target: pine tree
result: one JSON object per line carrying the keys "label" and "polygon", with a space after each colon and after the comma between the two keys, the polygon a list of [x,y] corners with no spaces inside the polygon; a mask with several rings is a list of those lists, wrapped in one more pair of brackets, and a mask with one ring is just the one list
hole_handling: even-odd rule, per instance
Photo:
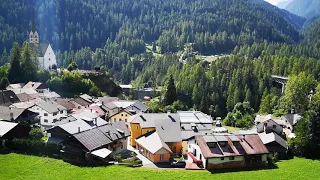
{"label": "pine tree", "polygon": [[26,41],[23,45],[22,50],[22,62],[21,64],[23,76],[24,82],[35,81],[37,77],[37,66],[32,59],[30,50],[29,45]]}
{"label": "pine tree", "polygon": [[164,101],[166,105],[170,105],[175,101],[177,100],[177,94],[175,85],[174,80],[171,74],[168,84],[167,89],[167,90],[165,94],[165,98]]}
{"label": "pine tree", "polygon": [[11,51],[11,64],[8,75],[8,79],[10,82],[11,83],[19,83],[23,82],[23,76],[20,63],[21,57],[19,44],[16,41],[13,45],[13,49]]}

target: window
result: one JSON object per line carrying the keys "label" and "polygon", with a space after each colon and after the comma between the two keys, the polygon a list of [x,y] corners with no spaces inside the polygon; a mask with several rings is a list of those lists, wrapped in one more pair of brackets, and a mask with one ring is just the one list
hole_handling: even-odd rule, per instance
{"label": "window", "polygon": [[56,116],[57,114],[57,112],[53,113],[53,116]]}
{"label": "window", "polygon": [[60,114],[63,114],[63,111],[60,111]]}
{"label": "window", "polygon": [[126,117],[129,115],[125,114]]}
{"label": "window", "polygon": [[55,119],[54,118],[53,123],[57,122],[57,119]]}
{"label": "window", "polygon": [[229,157],[229,160],[234,160],[234,157]]}
{"label": "window", "polygon": [[209,146],[207,147],[212,148],[216,148],[216,143],[214,142],[210,142],[206,144]]}
{"label": "window", "polygon": [[189,148],[191,148],[191,145],[189,145]]}
{"label": "window", "polygon": [[224,157],[221,157],[222,162],[224,159]]}
{"label": "window", "polygon": [[48,114],[46,113],[44,113],[44,116],[48,116]]}
{"label": "window", "polygon": [[239,146],[239,142],[236,141],[234,142],[233,143],[234,146]]}
{"label": "window", "polygon": [[127,122],[127,119],[125,119],[125,122]]}
{"label": "window", "polygon": [[160,155],[160,160],[164,160],[164,155]]}
{"label": "window", "polygon": [[226,146],[226,142],[219,142],[219,144],[221,147],[225,147]]}
{"label": "window", "polygon": [[200,154],[200,158],[198,159],[202,160],[202,154]]}
{"label": "window", "polygon": [[116,122],[116,118],[114,118],[114,122]]}
{"label": "window", "polygon": [[276,129],[276,125],[273,125],[273,129]]}
{"label": "window", "polygon": [[139,126],[137,124],[136,129],[139,129]]}
{"label": "window", "polygon": [[119,120],[120,121],[122,121],[121,117]]}
{"label": "window", "polygon": [[121,145],[121,149],[123,149],[123,145]]}
{"label": "window", "polygon": [[43,120],[45,121],[43,122],[48,123],[48,120],[46,119]]}
{"label": "window", "polygon": [[120,115],[123,117],[123,114]]}

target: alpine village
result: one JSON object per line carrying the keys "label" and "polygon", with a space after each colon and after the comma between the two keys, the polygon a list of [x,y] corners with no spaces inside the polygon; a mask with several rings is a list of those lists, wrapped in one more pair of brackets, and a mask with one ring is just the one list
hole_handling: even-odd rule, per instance
{"label": "alpine village", "polygon": [[123,0],[0,0],[0,180],[19,179],[279,179],[319,179],[320,167],[320,0]]}

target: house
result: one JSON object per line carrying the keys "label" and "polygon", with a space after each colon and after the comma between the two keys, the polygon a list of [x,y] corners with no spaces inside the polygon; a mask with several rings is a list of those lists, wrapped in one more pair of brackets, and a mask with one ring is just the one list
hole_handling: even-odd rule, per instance
{"label": "house", "polygon": [[95,102],[96,100],[92,97],[86,94],[82,94],[84,95],[80,95],[79,97],[84,100],[91,104]]}
{"label": "house", "polygon": [[79,159],[86,160],[88,163],[92,160],[99,160],[106,161],[110,157],[115,155],[127,149],[127,140],[129,135],[130,137],[130,132],[124,122],[115,122],[117,123],[112,123],[90,129],[89,130],[74,134],[66,140],[62,142],[63,148],[63,152],[66,156],[70,156]]}
{"label": "house", "polygon": [[6,142],[11,140],[15,138],[17,138],[28,137],[30,129],[28,126],[23,126],[17,123],[2,121],[0,121],[0,147],[6,147]]}
{"label": "house", "polygon": [[280,136],[284,136],[285,137],[283,130],[283,127],[273,120],[271,119],[267,119],[269,120],[266,120],[262,122],[257,124],[257,132],[260,133],[264,133],[262,132],[269,133],[274,132],[280,135]]}
{"label": "house", "polygon": [[114,101],[119,101],[119,98],[117,97],[113,97],[106,96],[102,97],[98,97],[98,102],[102,105],[104,105]]}
{"label": "house", "polygon": [[285,140],[280,136],[276,133],[272,132],[271,133],[267,133],[263,132],[264,133],[259,133],[259,137],[260,137],[264,145],[266,146],[270,153],[275,153],[275,152],[279,153],[281,159],[282,158],[286,158],[287,156],[287,152],[288,148],[286,140]]}
{"label": "house", "polygon": [[123,92],[126,96],[129,96],[130,95],[130,91],[134,88],[133,87],[132,85],[119,85],[121,88]]}
{"label": "house", "polygon": [[89,106],[91,107],[84,108],[77,110],[74,112],[72,113],[74,114],[78,114],[84,111],[90,111],[98,116],[102,118],[105,118],[105,113],[101,107],[97,105],[93,105],[95,106]]}
{"label": "house", "polygon": [[85,110],[85,111],[77,113],[78,114],[73,114],[69,115],[76,119],[79,120],[83,120],[91,126],[100,126],[104,125],[108,123],[107,121],[101,118],[95,113],[90,110]]}
{"label": "house", "polygon": [[87,108],[88,107],[92,104],[88,102],[81,98],[73,98],[75,99],[71,99],[69,102],[73,104],[74,104],[75,108],[76,107],[75,109]]}
{"label": "house", "polygon": [[18,97],[16,95],[12,90],[1,90],[0,93],[0,105],[7,106],[8,106],[14,103],[20,102]]}
{"label": "house", "polygon": [[29,82],[22,88],[25,89],[34,89],[36,92],[41,93],[49,92],[49,89],[48,85],[40,82]]}
{"label": "house", "polygon": [[19,94],[25,93],[26,94],[31,95],[39,93],[34,89],[32,88],[18,88],[16,89],[11,89],[16,95]]}
{"label": "house", "polygon": [[136,143],[136,149],[138,149],[140,153],[155,163],[162,162],[169,162],[171,157],[172,152],[168,145],[162,139],[156,131],[154,131],[143,135],[135,139]]}
{"label": "house", "polygon": [[68,115],[70,113],[75,109],[76,109],[76,106],[72,103],[68,101],[70,100],[60,98],[59,97],[56,101],[58,104],[66,108],[67,110]]}
{"label": "house", "polygon": [[16,94],[16,95],[18,98],[20,102],[30,101],[31,100],[35,99],[35,98],[25,93],[19,93],[21,94]]}
{"label": "house", "polygon": [[30,111],[26,108],[19,108],[3,106],[0,106],[0,120],[4,121],[15,122],[15,123],[31,125],[37,123],[38,121],[36,117],[38,116],[38,113],[37,113]]}
{"label": "house", "polygon": [[38,59],[39,68],[45,69],[48,70],[52,69],[55,67],[57,67],[57,62],[55,54],[50,44],[42,43],[40,43],[40,36],[36,30],[36,27],[35,18],[33,14],[32,25],[32,29],[30,33],[29,34],[29,41],[31,49],[37,53],[38,55],[37,59]]}
{"label": "house", "polygon": [[107,110],[108,117],[111,122],[123,121],[127,122],[132,115],[142,112],[148,112],[149,110],[149,109],[146,105],[141,102],[137,101],[114,101],[107,104],[105,104],[105,106]]}
{"label": "house", "polygon": [[209,170],[221,169],[234,168],[239,168],[251,166],[263,166],[267,164],[267,155],[269,152],[260,139],[258,135],[245,135],[223,134],[210,134],[202,136],[196,136],[188,141],[188,160],[186,168],[188,169],[189,165],[195,164],[201,168]]}
{"label": "house", "polygon": [[53,124],[61,119],[61,118],[66,117],[67,113],[67,109],[64,107],[53,101],[46,101],[48,102],[38,103],[34,106],[28,109],[31,111],[39,114],[40,123],[42,130],[46,130],[49,129],[55,125]]}
{"label": "house", "polygon": [[189,139],[194,137],[195,136],[204,135],[208,134],[212,132],[212,128],[214,123],[212,117],[201,112],[197,111],[178,111],[179,116],[180,118],[181,126],[182,146],[183,150],[182,151],[185,155],[188,151],[187,143]]}
{"label": "house", "polygon": [[77,120],[60,125],[47,130],[48,136],[48,142],[53,143],[59,143],[63,141],[68,138],[71,135],[92,129],[92,126],[91,126],[83,120],[79,120],[81,119]]}
{"label": "house", "polygon": [[159,135],[163,142],[167,144],[173,153],[177,154],[181,154],[182,146],[182,141],[180,127],[180,120],[178,114],[174,113],[140,113],[135,115],[130,119],[131,140],[130,144],[133,146],[136,146],[136,141],[139,137],[144,135],[147,133],[154,131]]}
{"label": "house", "polygon": [[18,83],[16,84],[10,84],[5,88],[8,90],[16,89],[20,89],[24,87],[25,85],[25,83]]}
{"label": "house", "polygon": [[288,136],[292,133],[294,132],[294,128],[297,123],[302,117],[301,115],[297,114],[290,113],[292,114],[287,114],[280,117],[276,117],[271,115],[270,114],[265,116],[261,115],[257,115],[255,119],[255,124],[257,125],[263,122],[271,119],[283,128],[283,132]]}

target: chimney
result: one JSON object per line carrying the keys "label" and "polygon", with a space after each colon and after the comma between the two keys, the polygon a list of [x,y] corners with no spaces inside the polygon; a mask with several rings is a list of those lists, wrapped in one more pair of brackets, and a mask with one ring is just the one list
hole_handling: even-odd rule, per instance
{"label": "chimney", "polygon": [[167,110],[167,114],[170,114],[171,112],[171,110]]}
{"label": "chimney", "polygon": [[78,128],[78,133],[82,132],[81,131],[80,125]]}
{"label": "chimney", "polygon": [[95,124],[97,127],[97,118],[93,119],[95,120]]}

